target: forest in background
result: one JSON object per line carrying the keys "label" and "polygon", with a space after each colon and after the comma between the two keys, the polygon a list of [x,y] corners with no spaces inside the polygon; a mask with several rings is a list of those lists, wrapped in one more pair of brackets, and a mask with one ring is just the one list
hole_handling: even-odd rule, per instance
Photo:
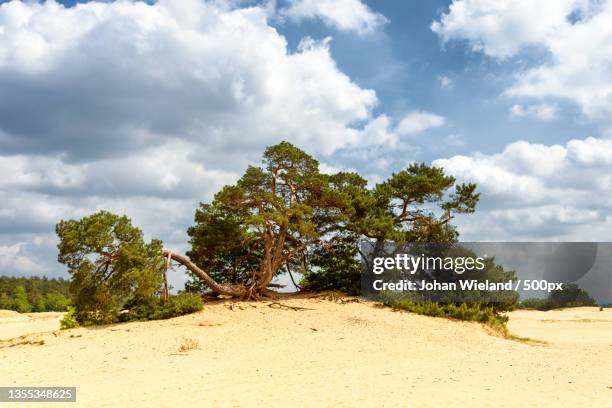
{"label": "forest in background", "polygon": [[69,303],[69,289],[70,281],[61,278],[33,277],[20,277],[0,276],[0,309],[13,310],[22,313],[34,312],[63,311],[67,310]]}

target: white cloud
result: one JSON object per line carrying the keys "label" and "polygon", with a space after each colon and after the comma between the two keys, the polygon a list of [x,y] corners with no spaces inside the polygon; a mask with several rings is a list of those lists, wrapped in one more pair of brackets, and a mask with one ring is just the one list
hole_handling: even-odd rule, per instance
{"label": "white cloud", "polygon": [[357,170],[353,168],[348,168],[341,166],[328,164],[328,163],[321,162],[319,168],[320,172],[324,174],[334,174],[340,172],[356,172]]}
{"label": "white cloud", "polygon": [[474,51],[481,51],[490,56],[503,59],[515,55],[524,45],[538,45],[543,42],[557,31],[569,25],[567,18],[569,14],[584,7],[588,4],[588,0],[539,0],[536,8],[532,0],[453,0],[450,6],[449,11],[441,16],[440,21],[434,21],[431,25],[431,29],[439,35],[444,42],[452,40],[467,40]]}
{"label": "white cloud", "polygon": [[553,239],[608,240],[612,219],[612,140],[589,137],[585,139],[574,139],[563,145],[544,145],[518,141],[507,146],[501,153],[489,155],[478,153],[468,156],[462,155],[434,161],[434,165],[440,166],[461,180],[475,182],[482,193],[482,200],[476,216],[471,216],[460,224],[460,229],[468,239],[480,240],[495,239]]}
{"label": "white cloud", "polygon": [[8,246],[0,246],[0,273],[11,275],[18,275],[24,273],[29,273],[36,274],[45,271],[45,268],[27,254],[25,253],[24,249],[25,243],[21,242]]}
{"label": "white cloud", "polygon": [[[362,129],[373,119],[373,110],[378,101],[374,91],[361,88],[339,70],[330,54],[328,41],[304,41],[297,52],[288,52],[286,39],[267,23],[268,13],[264,6],[232,9],[197,0],[178,3],[168,0],[162,0],[152,5],[141,2],[82,3],[68,9],[52,0],[42,3],[13,1],[0,5],[0,116],[0,150],[11,153],[55,150],[78,159],[128,153],[175,137],[201,144],[213,159],[220,152],[232,151],[238,144],[253,153],[282,138],[324,153],[361,143]],[[28,107],[28,119],[20,114],[23,105]]]}
{"label": "white cloud", "polygon": [[24,155],[0,156],[0,170],[4,176],[0,182],[0,191],[18,190],[65,195],[92,195],[96,194],[107,195],[140,196],[147,195],[152,196],[193,197],[212,192],[225,184],[235,181],[238,177],[238,173],[217,169],[207,169],[192,156],[194,144],[175,140],[162,145],[144,149],[125,157],[107,158],[87,162],[67,163],[56,157]]}
{"label": "white cloud", "polygon": [[568,155],[575,161],[583,165],[593,166],[604,165],[612,165],[612,139],[599,139],[590,137],[583,140],[573,140],[568,143]]}
{"label": "white cloud", "polygon": [[505,91],[505,96],[524,97],[545,100],[557,98],[576,103],[587,118],[606,127],[612,125],[612,26],[612,1],[564,0],[543,0],[536,3],[530,0],[506,0],[494,1],[472,0],[454,0],[446,14],[430,26],[445,42],[452,40],[465,40],[476,50],[498,59],[504,59],[518,55],[528,47],[533,46],[539,47],[547,52],[548,56],[532,67],[517,72],[515,83]]}
{"label": "white cloud", "polygon": [[517,104],[513,105],[510,109],[510,113],[512,117],[519,118],[531,118],[544,121],[550,121],[558,118],[558,106],[555,104],[539,103],[541,104],[535,104],[525,105]]}
{"label": "white cloud", "polygon": [[374,12],[365,4],[360,0],[290,0],[290,5],[281,11],[281,15],[297,21],[308,19],[319,18],[327,25],[343,31],[354,31],[362,35],[371,33],[389,21],[381,14]]}
{"label": "white cloud", "polygon": [[399,135],[412,135],[421,133],[431,128],[441,127],[445,122],[444,117],[432,113],[419,111],[415,111],[404,116],[397,126],[395,130]]}

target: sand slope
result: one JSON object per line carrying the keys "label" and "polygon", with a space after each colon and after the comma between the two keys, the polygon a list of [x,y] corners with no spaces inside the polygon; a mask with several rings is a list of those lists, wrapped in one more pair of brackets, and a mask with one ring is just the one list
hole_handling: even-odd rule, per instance
{"label": "sand slope", "polygon": [[[554,312],[516,312],[512,314],[510,327],[515,333],[547,340],[547,345],[532,345],[491,336],[478,325],[425,317],[378,308],[372,303],[346,303],[317,299],[292,299],[280,301],[286,305],[308,309],[297,311],[261,303],[220,303],[207,305],[202,313],[165,321],[123,324],[99,328],[27,335],[22,338],[0,341],[0,377],[3,385],[34,385],[78,386],[77,403],[65,406],[94,407],[240,407],[244,406],[303,407],[408,407],[474,406],[495,407],[612,407],[612,309],[601,312],[593,308]],[[0,320],[0,339],[16,333],[14,323]],[[185,352],[178,351],[185,338],[198,342],[198,348]],[[18,344],[43,340],[45,345]],[[36,332],[41,326],[31,326]]]}
{"label": "sand slope", "polygon": [[13,311],[4,310],[0,310],[0,341],[31,333],[41,333],[53,331],[59,329],[59,321],[63,314],[54,312],[36,313],[21,314]]}

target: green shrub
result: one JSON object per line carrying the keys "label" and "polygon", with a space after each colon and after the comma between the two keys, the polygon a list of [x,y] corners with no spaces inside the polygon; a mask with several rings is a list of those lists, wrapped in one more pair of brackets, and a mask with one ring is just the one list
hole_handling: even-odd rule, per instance
{"label": "green shrub", "polygon": [[549,300],[547,299],[531,298],[523,300],[520,304],[520,308],[524,309],[543,310],[549,310],[551,309]]}
{"label": "green shrub", "polygon": [[118,320],[123,322],[130,321],[141,321],[166,319],[196,312],[203,309],[203,304],[200,296],[195,294],[187,293],[181,293],[179,294],[170,296],[168,303],[163,303],[162,299],[156,297],[152,298],[146,303],[140,303],[119,315]]}
{"label": "green shrub", "polygon": [[312,291],[337,290],[350,295],[358,295],[360,292],[360,280],[361,276],[360,271],[352,269],[347,269],[341,272],[333,271],[335,270],[321,270],[317,272],[311,272],[305,275],[300,282],[301,290]]}
{"label": "green shrub", "polygon": [[75,314],[76,312],[74,307],[69,307],[67,312],[65,313],[63,318],[60,321],[60,327],[62,330],[74,328],[79,327],[79,325],[76,319]]}
{"label": "green shrub", "polygon": [[548,297],[543,299],[533,298],[527,299],[521,302],[520,307],[526,309],[532,309],[544,311],[561,308],[589,306],[596,306],[596,302],[586,291],[582,289],[576,284],[563,284],[563,289],[552,291]]}
{"label": "green shrub", "polygon": [[115,305],[109,304],[102,304],[98,309],[90,310],[79,310],[78,306],[76,306],[74,316],[81,326],[89,326],[102,325],[115,323],[119,320],[120,310]]}
{"label": "green shrub", "polygon": [[418,302],[405,300],[394,299],[388,295],[383,302],[386,306],[428,316],[449,318],[454,319],[479,322],[484,324],[503,334],[507,334],[506,324],[508,320],[507,316],[497,313],[493,307],[477,303],[466,304],[442,303],[427,301]]}
{"label": "green shrub", "polygon": [[548,299],[552,308],[572,307],[591,306],[595,306],[596,304],[595,300],[584,290],[580,288],[577,284],[563,284],[563,288],[560,290],[552,291],[550,294]]}

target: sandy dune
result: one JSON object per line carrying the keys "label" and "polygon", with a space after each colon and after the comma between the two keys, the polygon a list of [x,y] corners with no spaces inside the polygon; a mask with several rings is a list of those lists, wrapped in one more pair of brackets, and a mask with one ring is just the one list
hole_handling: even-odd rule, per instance
{"label": "sandy dune", "polygon": [[59,321],[64,314],[51,312],[20,314],[16,312],[0,310],[0,341],[17,337],[25,334],[42,333],[53,331],[59,329]]}
{"label": "sandy dune", "polygon": [[[42,320],[30,315],[25,321],[17,322],[14,315],[0,320],[0,385],[42,386],[77,386],[77,402],[66,406],[93,407],[238,407],[247,406],[352,407],[359,406],[386,407],[499,406],[526,407],[612,407],[612,310],[585,308],[551,312],[513,312],[510,327],[515,334],[546,340],[546,345],[533,345],[492,336],[477,325],[390,311],[370,303],[347,303],[318,299],[289,299],[280,303],[307,310],[291,310],[269,302],[208,304],[203,312],[166,321],[123,324],[99,328],[27,334],[46,330],[57,324],[59,315],[46,314]],[[181,343],[198,343],[197,349],[180,352]]]}

